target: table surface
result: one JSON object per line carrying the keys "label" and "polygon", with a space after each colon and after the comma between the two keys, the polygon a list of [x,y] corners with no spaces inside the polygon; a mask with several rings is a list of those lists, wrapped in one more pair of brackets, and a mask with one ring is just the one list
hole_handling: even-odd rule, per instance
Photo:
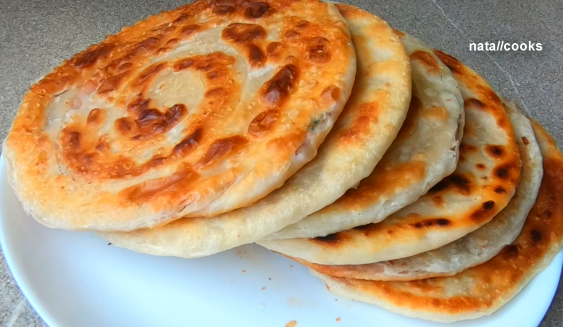
{"label": "table surface", "polygon": [[[563,83],[561,79],[563,66],[563,1],[545,0],[530,1],[524,0],[497,1],[399,0],[357,1],[346,1],[368,10],[387,20],[392,27],[405,31],[457,57],[480,73],[504,96],[515,100],[530,115],[544,125],[559,143],[563,145]],[[120,1],[54,0],[50,1],[36,0],[0,0],[0,119],[0,140],[4,139],[23,95],[31,84],[63,60],[84,49],[90,44],[99,42],[108,34],[117,32],[122,27],[166,9],[172,9],[186,2],[179,0],[124,0]],[[0,255],[0,326],[45,326],[18,289],[4,261],[4,257]],[[540,42],[544,46],[542,52],[471,52],[468,45],[472,42],[500,41],[509,42]],[[561,281],[556,297],[541,325],[545,327],[563,326],[563,294]]]}

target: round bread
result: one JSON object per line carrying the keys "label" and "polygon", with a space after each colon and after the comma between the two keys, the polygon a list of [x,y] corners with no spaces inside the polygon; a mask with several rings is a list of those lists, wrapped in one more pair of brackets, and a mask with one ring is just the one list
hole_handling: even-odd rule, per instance
{"label": "round bread", "polygon": [[431,251],[425,252],[406,258],[361,265],[324,265],[312,264],[302,260],[295,259],[320,273],[338,277],[373,280],[412,280],[443,276],[450,276],[487,261],[497,254],[507,245],[511,244],[519,234],[530,210],[535,202],[541,182],[543,173],[541,153],[530,122],[510,101],[506,108],[509,114],[517,139],[522,165],[521,176],[514,196],[506,207],[487,224],[473,232],[456,241]]}
{"label": "round bread", "polygon": [[563,157],[552,138],[537,124],[533,124],[543,157],[544,175],[536,201],[527,218],[520,234],[513,244],[505,247],[489,261],[449,277],[441,277],[412,281],[372,281],[332,277],[311,271],[315,275],[323,280],[332,292],[351,299],[375,304],[391,311],[408,316],[441,322],[451,322],[468,319],[473,319],[494,313],[519,293],[534,276],[548,266],[563,245]]}
{"label": "round bread", "polygon": [[271,250],[319,264],[332,265],[365,264],[407,257],[438,248],[462,237],[487,223],[506,206],[513,195],[520,175],[520,160],[516,141],[509,118],[499,97],[479,75],[452,57],[437,50],[438,57],[449,67],[459,84],[465,104],[465,114],[466,120],[463,138],[461,142],[459,162],[455,172],[437,184],[427,193],[415,202],[378,223],[365,225],[319,238],[307,239],[302,238],[257,242]]}
{"label": "round bread", "polygon": [[31,88],[25,97],[7,139],[5,152],[12,184],[25,209],[40,222],[51,227],[82,230],[123,231],[163,224],[186,215],[210,216],[252,204],[278,187],[314,156],[342,110],[351,91],[356,69],[355,54],[347,26],[335,6],[315,0],[249,1],[233,0],[229,1],[199,1],[149,18],[112,36],[65,62]]}
{"label": "round bread", "polygon": [[258,240],[291,224],[333,202],[361,180],[370,174],[396,136],[406,116],[411,94],[411,75],[408,57],[398,38],[387,24],[379,18],[361,10],[347,7],[343,15],[356,17],[349,25],[358,58],[358,71],[351,97],[335,125],[318,152],[317,156],[294,175],[282,187],[251,206],[226,213],[216,217],[181,219],[161,227],[124,233],[104,233],[100,235],[116,245],[137,251],[157,255],[176,256],[189,258],[209,255]]}
{"label": "round bread", "polygon": [[[376,223],[415,201],[437,183],[456,169],[459,146],[463,131],[464,120],[463,101],[458,86],[450,71],[423,42],[409,35],[396,31],[405,47],[411,62],[413,93],[407,118],[394,142],[370,176],[362,180],[358,186],[347,191],[341,198],[317,212],[286,228],[265,238],[265,240],[318,237],[370,223]],[[344,16],[350,24],[353,17]]]}

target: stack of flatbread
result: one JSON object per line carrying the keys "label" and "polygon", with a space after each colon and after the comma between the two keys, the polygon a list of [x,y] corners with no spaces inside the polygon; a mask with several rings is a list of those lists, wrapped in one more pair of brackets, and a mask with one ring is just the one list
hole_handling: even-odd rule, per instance
{"label": "stack of flatbread", "polygon": [[492,313],[516,295],[534,275],[543,269],[560,249],[563,241],[563,157],[550,136],[512,103],[498,95],[483,78],[455,58],[389,26],[380,18],[352,6],[311,0],[202,0],[149,18],[123,30],[64,62],[32,87],[25,96],[4,147],[10,181],[25,210],[40,223],[53,228],[94,231],[116,245],[147,254],[190,258],[206,256],[253,242],[305,264],[337,294],[414,317],[446,322],[474,318]]}

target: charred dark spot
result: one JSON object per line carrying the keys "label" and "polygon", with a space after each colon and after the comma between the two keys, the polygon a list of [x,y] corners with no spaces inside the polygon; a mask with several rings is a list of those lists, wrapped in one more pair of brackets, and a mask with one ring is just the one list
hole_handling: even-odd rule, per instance
{"label": "charred dark spot", "polygon": [[413,224],[411,224],[411,226],[417,229],[426,228],[434,226],[447,226],[451,223],[450,220],[443,218],[437,218],[435,219],[429,219],[417,222]]}
{"label": "charred dark spot", "polygon": [[185,105],[181,104],[176,104],[167,110],[164,116],[166,121],[170,123],[175,122],[185,115],[187,112],[187,108]]}
{"label": "charred dark spot", "polygon": [[469,194],[471,191],[471,183],[468,179],[461,175],[454,174],[445,178],[441,181],[431,188],[429,192],[434,193],[439,192],[446,189],[451,186],[455,187],[459,191],[463,194]]}
{"label": "charred dark spot", "polygon": [[473,98],[469,98],[464,101],[464,106],[467,107],[474,107],[480,109],[484,108],[485,106],[480,100]]}
{"label": "charred dark spot", "polygon": [[92,66],[95,62],[104,57],[108,55],[114,47],[116,45],[107,43],[103,43],[90,50],[90,49],[77,56],[74,62],[74,66],[80,69],[86,68]]}
{"label": "charred dark spot", "polygon": [[265,84],[265,89],[262,96],[263,100],[270,106],[278,106],[282,104],[286,99],[289,95],[291,89],[296,85],[296,81],[298,77],[298,70],[297,66],[291,64],[283,67]]}
{"label": "charred dark spot", "polygon": [[542,241],[543,237],[541,231],[537,230],[532,230],[531,229],[530,234],[532,241],[534,244],[539,242]]}
{"label": "charred dark spot", "polygon": [[550,219],[552,216],[552,211],[548,209],[546,210],[542,213],[542,217],[546,219]]}
{"label": "charred dark spot", "polygon": [[485,149],[490,156],[495,157],[502,157],[504,154],[505,153],[503,148],[502,146],[494,145],[487,145],[485,148]]}
{"label": "charred dark spot", "polygon": [[494,208],[495,204],[495,202],[493,201],[487,201],[482,204],[482,208],[485,210],[490,210]]}
{"label": "charred dark spot", "polygon": [[476,164],[476,168],[480,169],[481,170],[485,169],[487,167],[483,164],[480,163]]}
{"label": "charred dark spot", "polygon": [[509,245],[504,248],[503,253],[505,258],[509,259],[518,257],[519,253],[519,250],[517,245]]}
{"label": "charred dark spot", "polygon": [[150,104],[150,100],[148,99],[143,99],[142,97],[138,96],[128,105],[128,111],[138,116],[140,112],[144,111],[148,109]]}
{"label": "charred dark spot", "polygon": [[334,243],[339,241],[339,237],[337,233],[333,233],[335,234],[330,234],[326,236],[322,237],[317,237],[312,239],[312,240],[320,242],[329,243]]}
{"label": "charred dark spot", "polygon": [[173,155],[184,156],[196,147],[201,140],[203,133],[203,132],[202,128],[199,128],[186,137],[179,143],[174,147],[173,151]]}
{"label": "charred dark spot", "polygon": [[446,226],[450,224],[450,221],[447,219],[446,219],[440,218],[442,219],[437,219],[437,221],[438,225],[442,226]]}
{"label": "charred dark spot", "polygon": [[160,119],[162,115],[157,109],[148,109],[141,112],[138,119],[136,121],[139,126],[145,126],[151,124],[155,121]]}
{"label": "charred dark spot", "polygon": [[497,186],[494,190],[494,192],[498,194],[502,194],[506,193],[506,190],[501,186]]}
{"label": "charred dark spot", "polygon": [[500,167],[495,170],[495,175],[500,178],[503,179],[505,179],[509,177],[509,173],[507,169],[503,167]]}
{"label": "charred dark spot", "polygon": [[264,2],[252,2],[245,12],[245,16],[248,18],[259,18],[261,17],[269,11],[270,7],[268,3]]}
{"label": "charred dark spot", "polygon": [[527,137],[522,137],[522,140],[523,144],[528,145],[529,143],[529,141]]}
{"label": "charred dark spot", "polygon": [[373,226],[373,224],[367,224],[365,225],[357,226],[353,228],[353,230],[362,231],[369,231]]}

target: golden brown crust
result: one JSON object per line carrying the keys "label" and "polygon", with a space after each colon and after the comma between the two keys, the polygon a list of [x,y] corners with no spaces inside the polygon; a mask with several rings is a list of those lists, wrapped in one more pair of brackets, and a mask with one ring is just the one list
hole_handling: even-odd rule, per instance
{"label": "golden brown crust", "polygon": [[493,313],[515,296],[530,280],[550,262],[563,245],[563,157],[552,138],[535,122],[534,129],[543,154],[544,176],[536,202],[529,214],[520,235],[513,244],[507,246],[497,255],[487,262],[450,277],[442,277],[413,281],[368,281],[324,276],[329,284],[335,283],[347,290],[346,294],[353,297],[365,295],[363,300],[372,302],[394,311],[416,317],[445,322],[474,318]]}
{"label": "golden brown crust", "polygon": [[314,0],[287,1],[222,1],[201,1],[156,15],[123,30],[66,61],[32,87],[25,96],[7,140],[6,157],[13,162],[13,184],[26,209],[41,222],[49,226],[72,229],[127,230],[154,225],[175,219],[182,215],[212,215],[251,204],[279,186],[299,168],[312,158],[342,109],[350,91],[355,69],[355,55],[346,26],[334,6]]}
{"label": "golden brown crust", "polygon": [[[415,202],[377,223],[373,223],[315,238],[299,238],[258,242],[271,250],[319,264],[332,265],[365,264],[408,257],[437,248],[460,238],[487,223],[508,204],[514,193],[520,176],[521,163],[515,136],[506,111],[500,99],[486,81],[475,72],[452,57],[437,50],[437,55],[452,71],[459,84],[465,103],[466,123],[459,153],[459,161],[455,172],[438,183]],[[348,197],[342,202],[356,203],[360,205],[364,199],[360,197]],[[349,191],[349,194],[365,193],[363,188]],[[476,164],[482,164],[485,169],[476,169]],[[416,168],[409,172],[416,177]]]}
{"label": "golden brown crust", "polygon": [[[358,71],[351,96],[338,120],[324,142],[315,158],[285,182],[283,186],[251,206],[232,211],[215,217],[182,219],[158,228],[142,229],[131,232],[103,233],[102,236],[115,245],[141,252],[156,255],[176,256],[189,258],[210,255],[243,244],[256,241],[293,223],[333,202],[362,179],[369,175],[391,144],[406,116],[411,93],[411,75],[409,62],[405,49],[387,24],[376,16],[363,12],[360,20],[348,22],[358,57]],[[327,100],[340,96],[343,91],[333,88],[323,90],[323,98]],[[267,113],[256,120],[265,121]],[[316,122],[310,128],[316,128]]]}

